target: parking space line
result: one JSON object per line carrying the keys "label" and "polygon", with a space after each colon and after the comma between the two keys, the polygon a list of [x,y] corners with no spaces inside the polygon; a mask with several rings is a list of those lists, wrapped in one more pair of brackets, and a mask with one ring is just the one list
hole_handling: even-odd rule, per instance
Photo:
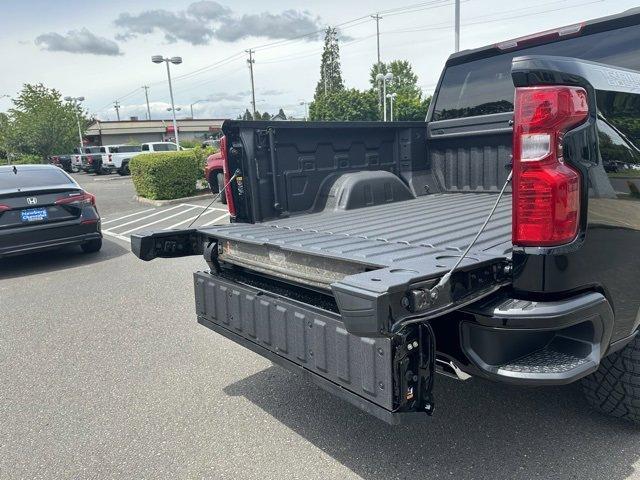
{"label": "parking space line", "polygon": [[[183,220],[175,224],[165,228],[162,230],[169,230],[174,228],[185,223],[192,221],[198,218],[199,217],[201,217],[210,213],[214,213],[216,210],[213,209],[202,212],[198,215],[193,216],[189,218]],[[205,207],[200,207],[203,208]]]}
{"label": "parking space line", "polygon": [[230,215],[229,214],[228,212],[223,215],[209,222],[202,225],[201,226],[201,227],[205,227],[210,226],[221,220],[226,217]]}
{"label": "parking space line", "polygon": [[111,232],[107,230],[103,230],[102,233],[109,236],[122,240],[126,241],[130,243],[131,242],[130,237],[128,237],[118,234]]}
{"label": "parking space line", "polygon": [[[120,233],[121,235],[125,235],[132,232],[136,230],[141,230],[150,226],[181,215],[193,210],[197,208],[202,208],[204,207],[192,206],[188,208],[179,212],[166,217],[163,217],[159,219],[141,226],[137,226],[129,230]],[[186,219],[179,223],[184,223],[190,219]]]}
{"label": "parking space line", "polygon": [[118,218],[105,221],[102,222],[102,226],[103,225],[121,220],[145,213],[155,210],[155,208],[151,208],[149,209],[148,209],[137,212],[127,215]]}
{"label": "parking space line", "polygon": [[[208,210],[215,210],[223,212],[225,212],[228,210],[225,208],[226,209],[214,207],[208,207]],[[197,205],[187,203],[182,204],[184,205],[191,206],[199,206]],[[204,205],[198,205],[203,208],[204,208]]]}
{"label": "parking space line", "polygon": [[184,206],[183,204],[179,204],[179,205],[174,206],[167,209],[161,210],[146,216],[121,224],[111,227],[111,229],[120,228],[131,224],[136,223],[151,217],[171,211]]}

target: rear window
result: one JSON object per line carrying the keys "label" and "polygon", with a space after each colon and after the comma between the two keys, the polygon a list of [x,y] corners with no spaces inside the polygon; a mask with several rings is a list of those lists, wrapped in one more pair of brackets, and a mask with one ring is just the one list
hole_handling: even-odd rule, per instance
{"label": "rear window", "polygon": [[509,112],[513,111],[514,88],[511,77],[511,62],[514,57],[528,55],[548,55],[572,57],[640,71],[640,47],[638,43],[640,36],[640,25],[634,26],[568,39],[550,44],[536,46],[462,64],[447,68],[440,88],[438,92],[432,120],[441,120]]}
{"label": "rear window", "polygon": [[141,146],[137,145],[124,145],[116,148],[116,152],[121,153],[126,153],[137,152],[141,151]]}
{"label": "rear window", "polygon": [[172,144],[154,144],[154,151],[159,151],[157,152],[164,151],[176,151],[177,149],[176,145]]}
{"label": "rear window", "polygon": [[103,148],[104,147],[86,147],[85,149],[85,153],[89,154],[100,153],[104,153]]}
{"label": "rear window", "polygon": [[144,151],[149,151],[149,145],[147,144],[143,144],[141,150]]}
{"label": "rear window", "polygon": [[29,169],[22,169],[17,165],[17,173],[14,173],[12,169],[4,169],[0,170],[0,190],[6,189],[42,187],[47,186],[72,184],[74,183],[67,175],[57,168]]}

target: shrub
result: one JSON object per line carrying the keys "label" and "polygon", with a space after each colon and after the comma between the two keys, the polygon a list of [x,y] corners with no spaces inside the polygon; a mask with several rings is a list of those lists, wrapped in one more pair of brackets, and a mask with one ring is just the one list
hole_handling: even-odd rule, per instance
{"label": "shrub", "polygon": [[28,164],[42,164],[42,159],[39,155],[29,154],[22,154],[16,157],[10,159],[10,163],[15,165]]}
{"label": "shrub", "polygon": [[196,146],[192,151],[194,156],[194,160],[198,166],[199,170],[199,174],[198,179],[204,180],[204,170],[208,156],[216,152],[216,148],[210,147],[203,148],[200,146]]}
{"label": "shrub", "polygon": [[201,156],[191,151],[165,152],[160,152],[138,155],[132,159],[129,165],[134,186],[139,196],[155,200],[175,199],[192,195],[196,193],[196,182],[202,177],[203,163]]}

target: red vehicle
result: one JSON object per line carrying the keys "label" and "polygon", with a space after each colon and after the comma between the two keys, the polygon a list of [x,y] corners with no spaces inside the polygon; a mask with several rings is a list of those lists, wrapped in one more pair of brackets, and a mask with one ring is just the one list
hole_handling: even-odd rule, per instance
{"label": "red vehicle", "polygon": [[[205,168],[204,170],[205,176],[209,184],[212,193],[217,194],[222,190],[225,184],[224,179],[224,164],[222,152],[222,147],[219,151],[207,157]],[[221,195],[220,199],[223,204],[227,204],[226,195]]]}

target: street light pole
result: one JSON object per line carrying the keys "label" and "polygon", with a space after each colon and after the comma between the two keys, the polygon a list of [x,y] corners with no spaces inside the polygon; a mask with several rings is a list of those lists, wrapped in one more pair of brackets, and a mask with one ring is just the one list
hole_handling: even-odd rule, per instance
{"label": "street light pole", "polygon": [[390,71],[386,74],[379,73],[376,75],[376,79],[378,82],[382,82],[383,90],[383,121],[386,122],[387,120],[387,101],[386,103],[387,95],[386,91],[387,87],[387,84],[393,80],[393,75]]}
{"label": "street light pole", "polygon": [[171,104],[172,117],[175,136],[176,142],[178,149],[180,148],[178,127],[176,117],[176,111],[172,87],[169,62],[177,65],[182,63],[182,57],[174,57],[168,58],[161,55],[153,55],[152,58],[152,62],[159,64],[165,61],[166,65],[167,73]]}
{"label": "street light pole", "polygon": [[397,93],[394,92],[393,94],[387,94],[386,97],[389,98],[390,102],[390,121],[393,122],[394,120],[394,111],[393,106],[394,108],[394,102],[397,96]]}
{"label": "street light pole", "polygon": [[63,98],[65,99],[63,100],[73,103],[74,107],[74,111],[76,116],[78,130],[79,140],[79,145],[80,149],[79,152],[82,153],[83,144],[83,140],[81,128],[80,119],[78,112],[78,108],[80,107],[80,102],[84,101],[85,98],[83,96],[77,97],[72,97],[68,96]]}
{"label": "street light pole", "polygon": [[460,48],[460,0],[455,0],[455,52],[459,52]]}
{"label": "street light pole", "polygon": [[309,117],[308,110],[308,102],[304,100],[302,101],[300,101],[299,105],[304,105],[305,109],[305,121],[308,121]]}

